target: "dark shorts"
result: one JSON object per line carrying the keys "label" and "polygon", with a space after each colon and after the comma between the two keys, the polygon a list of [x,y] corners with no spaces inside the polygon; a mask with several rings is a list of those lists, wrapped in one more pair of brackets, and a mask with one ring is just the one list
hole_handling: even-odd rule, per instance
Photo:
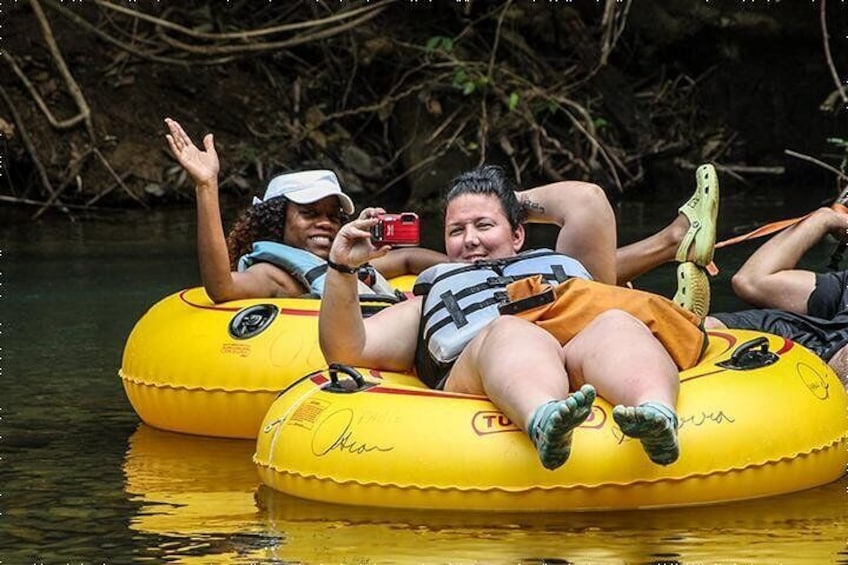
{"label": "dark shorts", "polygon": [[841,314],[830,320],[797,314],[782,310],[768,309],[755,309],[729,313],[711,314],[730,329],[747,329],[767,332],[789,339],[806,347],[826,361],[848,343],[848,313]]}
{"label": "dark shorts", "polygon": [[755,309],[729,313],[712,314],[729,328],[757,330],[775,334],[803,345],[827,361],[848,343],[848,308],[846,308],[846,284],[848,284],[848,270],[832,273],[821,273],[816,275],[816,287],[809,297],[807,306],[808,314],[804,315],[776,309]]}
{"label": "dark shorts", "polygon": [[848,344],[848,308],[846,308],[846,290],[848,283],[848,271],[841,271],[834,273],[816,273],[816,286],[807,302],[807,315],[769,308],[712,314],[729,328],[740,330],[756,330],[775,334],[801,344],[826,361]]}
{"label": "dark shorts", "polygon": [[439,379],[434,388],[436,390],[444,390],[447,378],[448,378],[450,372],[449,370]]}
{"label": "dark shorts", "polygon": [[808,299],[807,308],[807,314],[814,317],[828,319],[834,318],[848,310],[848,271],[836,271],[838,272],[816,273],[816,286]]}
{"label": "dark shorts", "polygon": [[453,366],[453,363],[443,365],[432,361],[428,363],[418,363],[416,366],[416,374],[420,380],[430,388],[437,390],[444,390],[445,384]]}
{"label": "dark shorts", "polygon": [[444,390],[446,380],[450,373],[454,363],[440,363],[434,360],[430,355],[426,344],[423,337],[424,333],[424,323],[419,323],[418,340],[415,356],[415,370],[418,378],[431,389],[440,390]]}

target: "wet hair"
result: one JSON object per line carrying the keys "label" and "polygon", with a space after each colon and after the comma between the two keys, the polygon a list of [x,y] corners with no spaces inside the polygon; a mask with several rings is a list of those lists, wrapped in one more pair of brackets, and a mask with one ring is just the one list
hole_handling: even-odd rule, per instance
{"label": "wet hair", "polygon": [[231,269],[236,270],[239,258],[243,255],[251,252],[253,243],[259,241],[270,241],[282,243],[285,230],[286,212],[288,201],[285,197],[276,197],[264,202],[260,202],[248,208],[238,217],[226,238]]}
{"label": "wet hair", "polygon": [[471,194],[491,195],[496,197],[500,203],[503,211],[509,222],[512,229],[516,229],[527,220],[527,211],[519,201],[515,194],[516,187],[512,181],[506,174],[503,168],[493,165],[487,165],[461,174],[453,180],[452,186],[445,197],[445,208],[454,199],[462,195]]}

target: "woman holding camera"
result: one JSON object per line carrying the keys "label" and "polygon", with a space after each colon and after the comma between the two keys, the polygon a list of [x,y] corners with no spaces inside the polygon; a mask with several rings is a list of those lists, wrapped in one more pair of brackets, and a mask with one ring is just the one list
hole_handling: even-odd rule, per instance
{"label": "woman holding camera", "polygon": [[[215,303],[238,299],[300,296],[307,293],[320,294],[331,242],[343,223],[354,211],[354,204],[348,195],[344,194],[334,173],[328,170],[304,171],[279,175],[270,181],[263,199],[254,198],[253,205],[238,218],[227,237],[222,228],[218,191],[218,175],[220,167],[212,133],[203,137],[204,150],[196,147],[178,122],[166,117],[165,122],[169,130],[166,138],[172,153],[194,182],[197,201],[197,225],[198,253],[202,282],[209,296]],[[362,292],[392,293],[385,279],[407,274],[416,274],[429,266],[445,260],[445,254],[422,248],[402,248],[375,259],[371,264],[381,276],[359,288]]]}
{"label": "woman holding camera", "polygon": [[[327,362],[402,371],[414,369],[424,382],[451,392],[485,395],[513,422],[529,433],[544,467],[554,469],[565,463],[570,455],[573,430],[589,416],[596,392],[615,404],[614,417],[625,434],[639,439],[649,458],[657,464],[671,464],[678,456],[676,403],[679,385],[678,371],[697,362],[706,339],[696,316],[657,296],[656,317],[675,324],[674,331],[659,336],[626,309],[645,300],[646,293],[588,281],[592,277],[603,282],[615,281],[615,223],[611,209],[600,187],[578,183],[586,201],[581,210],[593,209],[595,214],[570,218],[556,240],[556,253],[520,253],[525,237],[524,222],[529,218],[558,222],[575,212],[559,207],[562,182],[516,194],[500,167],[484,167],[459,176],[445,199],[445,248],[452,265],[437,265],[435,278],[423,273],[415,290],[427,293],[363,319],[351,269],[386,253],[372,244],[369,229],[377,222],[374,210],[367,210],[356,220],[340,228],[329,254],[330,266],[319,321],[319,340]],[[511,279],[523,281],[537,269],[539,274],[565,280],[563,287],[577,281],[586,292],[585,311],[562,321],[575,335],[565,340],[518,315],[494,315],[480,324],[472,319],[486,297],[511,290],[509,270],[519,273]],[[456,275],[456,281],[488,269],[497,273],[472,287],[460,285],[435,293],[436,285]],[[450,311],[445,332],[429,324],[440,310]],[[466,343],[453,337],[469,324],[478,326]],[[615,303],[591,300],[613,291]],[[470,294],[473,299],[468,309],[461,301]]]}

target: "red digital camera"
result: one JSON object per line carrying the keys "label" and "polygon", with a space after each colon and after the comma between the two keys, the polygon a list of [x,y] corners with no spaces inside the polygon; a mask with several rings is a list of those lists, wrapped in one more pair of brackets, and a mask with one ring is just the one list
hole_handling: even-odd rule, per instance
{"label": "red digital camera", "polygon": [[379,221],[371,229],[371,238],[373,243],[377,245],[408,246],[418,246],[420,237],[419,228],[419,218],[417,214],[413,212],[404,212],[397,214],[382,214],[378,216]]}

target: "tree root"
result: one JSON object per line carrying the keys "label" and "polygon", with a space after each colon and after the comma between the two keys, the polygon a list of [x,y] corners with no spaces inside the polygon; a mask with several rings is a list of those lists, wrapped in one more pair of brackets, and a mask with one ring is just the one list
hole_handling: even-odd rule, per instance
{"label": "tree root", "polygon": [[[439,25],[421,26],[414,7],[400,0],[347,1],[302,0],[273,8],[246,1],[228,2],[226,6],[201,2],[151,4],[95,0],[82,9],[69,9],[57,0],[31,0],[30,4],[58,78],[76,107],[74,116],[61,120],[24,60],[4,51],[2,57],[23,86],[18,93],[0,91],[38,174],[43,211],[72,198],[65,189],[100,162],[108,174],[106,187],[81,180],[88,191],[82,201],[93,205],[112,193],[141,206],[145,202],[128,178],[116,171],[95,133],[105,122],[84,94],[63,56],[42,6],[74,32],[88,34],[105,43],[112,61],[107,67],[155,64],[155,74],[167,66],[186,73],[195,64],[239,76],[253,76],[265,94],[260,110],[241,119],[228,115],[218,123],[202,124],[205,129],[229,122],[229,132],[248,132],[251,138],[229,144],[230,173],[222,175],[222,187],[247,191],[248,170],[263,179],[277,170],[317,164],[345,171],[345,150],[352,147],[373,157],[380,175],[361,174],[363,188],[376,198],[408,183],[415,199],[432,198],[443,188],[435,181],[416,192],[414,184],[425,185],[423,172],[449,165],[505,162],[518,180],[578,178],[602,182],[608,190],[621,193],[643,182],[652,158],[696,160],[728,158],[739,144],[733,132],[718,128],[694,137],[691,126],[704,117],[693,96],[702,77],[667,75],[665,67],[636,82],[615,65],[626,64],[633,38],[626,36],[632,0],[606,1],[594,11],[571,6],[536,6],[511,0],[493,3],[468,2],[421,11]],[[58,171],[40,159],[12,101],[28,97],[62,140],[85,130],[86,145],[80,159]],[[228,97],[226,103],[255,103],[257,95],[245,84],[245,95]],[[184,90],[201,104],[204,86],[188,87]],[[761,171],[739,165],[728,168],[735,174],[757,174]],[[848,97],[838,82],[834,101]],[[828,67],[836,74],[825,42]]]}
{"label": "tree root", "polygon": [[[46,169],[40,159],[38,153],[24,124],[24,122],[5,89],[0,86],[0,94],[10,112],[24,146],[32,161],[43,187],[54,202],[58,202],[60,210],[61,210],[70,216],[67,207],[64,206],[58,198],[57,192],[53,187]],[[26,198],[29,188],[24,193],[21,198]]]}

